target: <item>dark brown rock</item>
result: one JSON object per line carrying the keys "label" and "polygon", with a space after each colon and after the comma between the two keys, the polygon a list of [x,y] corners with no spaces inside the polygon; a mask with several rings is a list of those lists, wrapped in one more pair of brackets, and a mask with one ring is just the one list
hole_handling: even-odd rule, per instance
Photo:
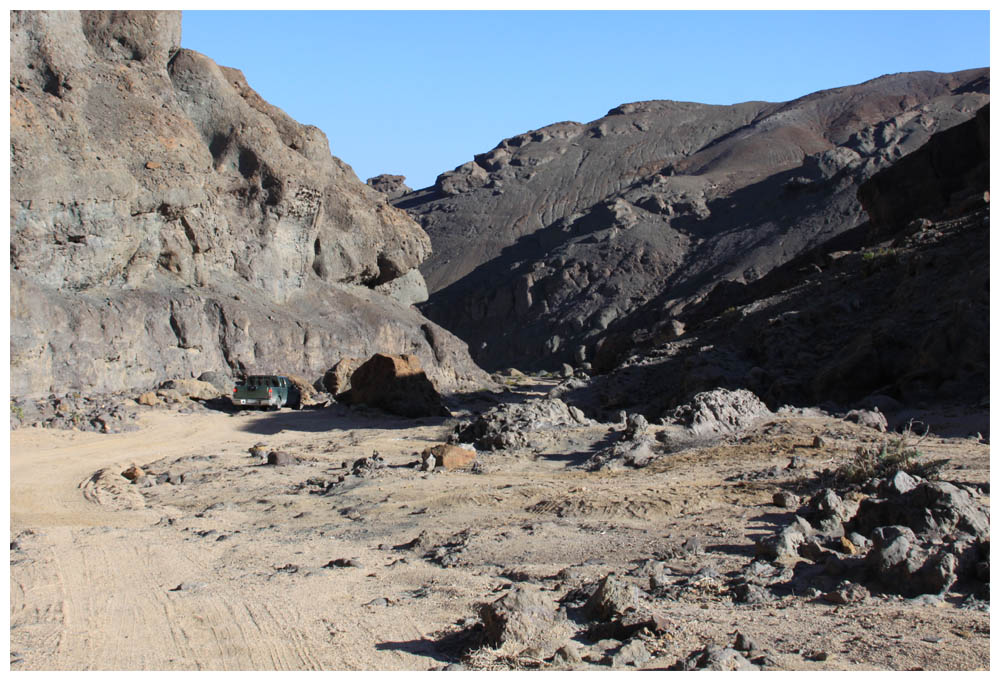
{"label": "dark brown rock", "polygon": [[267,465],[276,466],[285,466],[297,464],[298,462],[297,458],[289,453],[275,450],[267,453]]}
{"label": "dark brown rock", "polygon": [[351,377],[351,389],[347,400],[353,404],[367,404],[401,416],[414,417],[450,415],[436,389],[422,369],[419,359],[413,355],[388,355],[379,353],[374,355],[354,371]]}

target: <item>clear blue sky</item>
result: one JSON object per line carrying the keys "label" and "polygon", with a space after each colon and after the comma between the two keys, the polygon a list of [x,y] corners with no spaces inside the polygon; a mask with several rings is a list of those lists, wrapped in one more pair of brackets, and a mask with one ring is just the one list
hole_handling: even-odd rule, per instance
{"label": "clear blue sky", "polygon": [[591,121],[623,102],[666,99],[722,104],[751,100],[786,101],[822,89],[858,83],[888,73],[919,70],[950,71],[989,66],[989,12],[889,11],[876,12],[694,11],[488,11],[184,11],[182,46],[204,53],[222,65],[241,69],[254,90],[297,120],[317,126],[328,135],[332,152],[353,167],[361,180],[382,173],[404,174],[413,189],[431,185],[437,176],[494,147],[501,139],[559,121]]}

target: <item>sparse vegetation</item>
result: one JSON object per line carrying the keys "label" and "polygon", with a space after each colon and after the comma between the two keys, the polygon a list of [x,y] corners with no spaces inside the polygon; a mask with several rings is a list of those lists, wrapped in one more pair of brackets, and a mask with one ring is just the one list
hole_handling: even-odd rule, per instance
{"label": "sparse vegetation", "polygon": [[869,444],[858,446],[854,457],[835,471],[835,477],[840,483],[859,484],[874,478],[882,478],[890,476],[899,471],[929,479],[935,478],[940,469],[947,463],[946,459],[927,461],[918,446],[928,434],[920,436],[913,441],[912,423],[899,437],[887,438],[876,444]]}

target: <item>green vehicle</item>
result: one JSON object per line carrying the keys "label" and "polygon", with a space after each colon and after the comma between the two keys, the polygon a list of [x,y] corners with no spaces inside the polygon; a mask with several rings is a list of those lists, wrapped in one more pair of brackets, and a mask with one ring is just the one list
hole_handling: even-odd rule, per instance
{"label": "green vehicle", "polygon": [[248,377],[242,382],[236,384],[231,399],[232,404],[238,408],[245,407],[259,407],[278,410],[287,405],[293,409],[301,409],[301,392],[290,379],[284,376],[266,375],[254,375]]}

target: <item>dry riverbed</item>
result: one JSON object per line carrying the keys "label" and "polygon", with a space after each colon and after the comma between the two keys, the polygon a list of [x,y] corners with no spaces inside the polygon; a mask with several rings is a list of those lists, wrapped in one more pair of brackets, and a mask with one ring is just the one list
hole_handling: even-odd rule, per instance
{"label": "dry riverbed", "polygon": [[[184,412],[163,408],[143,409],[139,431],[113,435],[23,427],[11,433],[11,670],[250,670],[511,668],[668,668],[707,646],[732,647],[738,633],[754,647],[745,654],[767,668],[791,670],[988,669],[990,633],[988,603],[963,593],[917,599],[873,591],[861,601],[839,604],[793,590],[761,602],[738,603],[726,582],[753,559],[755,542],[790,522],[791,512],[772,503],[781,490],[807,495],[817,472],[848,461],[859,445],[882,436],[862,426],[823,416],[775,416],[741,438],[664,455],[645,468],[590,472],[581,465],[623,428],[619,423],[569,426],[534,438],[530,447],[512,452],[480,452],[472,469],[420,471],[418,452],[448,439],[456,419],[404,419],[336,405],[297,412]],[[630,658],[615,653],[626,641],[588,637],[573,606],[564,651],[479,648],[483,624],[480,606],[521,588],[556,602],[611,573],[636,589],[641,610],[655,615],[659,626],[631,637],[646,653]],[[974,437],[929,437],[920,445],[926,459],[948,458],[940,477],[980,490],[975,500],[989,508],[989,447]],[[145,474],[136,485],[120,475],[135,463]],[[291,465],[266,465],[271,451],[293,457]]]}

